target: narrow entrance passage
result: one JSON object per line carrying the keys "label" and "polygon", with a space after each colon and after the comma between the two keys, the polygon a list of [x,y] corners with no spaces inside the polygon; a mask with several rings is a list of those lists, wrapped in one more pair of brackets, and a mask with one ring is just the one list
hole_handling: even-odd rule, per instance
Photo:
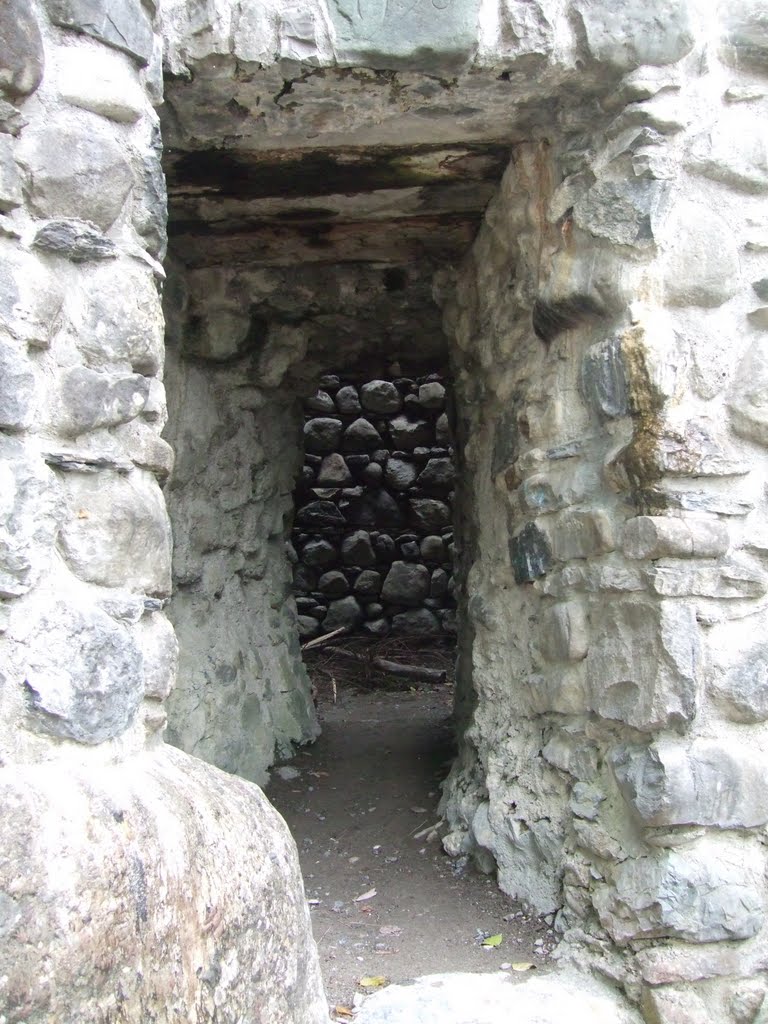
{"label": "narrow entrance passage", "polygon": [[[450,684],[421,685],[403,690],[363,689],[349,681],[337,683],[335,697],[329,686],[318,691],[318,709],[323,731],[319,740],[285,767],[274,770],[266,793],[286,820],[297,842],[330,1006],[351,1007],[371,986],[360,985],[361,979],[402,982],[421,975],[449,971],[485,972],[531,964],[544,968],[555,939],[545,919],[532,918],[498,889],[493,875],[482,875],[464,859],[450,860],[441,849],[438,809],[440,786],[453,753]],[[484,938],[502,935],[499,946],[484,947]]]}

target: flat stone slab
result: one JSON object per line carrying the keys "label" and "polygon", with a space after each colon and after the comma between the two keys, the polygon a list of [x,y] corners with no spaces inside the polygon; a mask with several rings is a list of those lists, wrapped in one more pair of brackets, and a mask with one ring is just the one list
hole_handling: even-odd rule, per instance
{"label": "flat stone slab", "polygon": [[495,1024],[514,1020],[515,1024],[561,1024],[568,1021],[583,1021],[592,1024],[641,1024],[641,1018],[626,1002],[620,994],[587,975],[569,969],[553,973],[530,975],[502,972],[487,974],[462,973],[427,975],[407,984],[389,986],[367,997],[355,1018],[356,1024],[468,1024]]}

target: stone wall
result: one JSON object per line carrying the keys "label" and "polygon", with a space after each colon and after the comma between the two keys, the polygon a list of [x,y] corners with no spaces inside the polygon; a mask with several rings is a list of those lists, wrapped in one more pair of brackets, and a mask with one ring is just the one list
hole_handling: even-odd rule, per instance
{"label": "stone wall", "polygon": [[171,533],[162,489],[174,462],[170,445],[159,436],[166,420],[161,299],[166,214],[159,125],[153,105],[162,99],[161,50],[154,3],[7,0],[0,9],[0,721],[0,936],[0,1017],[3,1021],[220,1020],[263,1019],[319,1024],[327,1015],[293,841],[258,789],[163,745],[165,703],[176,677],[179,648],[164,609],[171,592]]}
{"label": "stone wall", "polygon": [[293,512],[292,491],[300,463],[300,407],[288,389],[266,387],[251,358],[205,358],[199,345],[191,359],[192,323],[204,323],[222,347],[228,322],[212,303],[204,317],[185,297],[185,279],[174,268],[165,303],[169,322],[167,383],[171,416],[167,436],[178,456],[166,493],[174,538],[174,596],[167,609],[180,641],[180,681],[169,701],[169,741],[219,767],[262,783],[276,756],[290,757],[293,744],[312,740],[319,732],[299,649],[295,606],[291,598],[290,568],[285,551]]}
{"label": "stone wall", "polygon": [[297,559],[293,574],[300,636],[306,640],[341,627],[379,639],[391,633],[425,638],[455,633],[453,578],[453,450],[446,408],[446,385],[438,373],[415,379],[373,380],[356,386],[333,374],[322,377],[318,391],[304,402],[304,464],[295,497],[296,513],[292,540]]}
{"label": "stone wall", "polygon": [[[454,369],[460,450],[459,520],[463,521],[458,712],[467,729],[443,802],[453,829],[444,843],[451,854],[472,852],[506,890],[552,918],[568,944],[588,948],[595,967],[640,1002],[648,1022],[760,1020],[766,981],[752,977],[766,962],[764,777],[768,747],[763,628],[766,594],[765,276],[768,265],[765,138],[754,128],[766,112],[764,24],[746,4],[713,41],[678,64],[628,71],[592,126],[591,142],[520,147],[456,281],[445,278],[446,330],[455,337]],[[585,19],[588,35],[604,49],[617,45]]]}
{"label": "stone wall", "polygon": [[[166,216],[158,116],[163,45],[170,85],[163,131],[176,207],[175,254],[185,265],[168,284],[173,424],[180,464],[167,489],[178,536],[175,604],[184,668],[174,729],[212,758],[236,746],[254,777],[279,747],[313,735],[314,724],[298,656],[283,544],[301,417],[294,398],[323,372],[376,351],[406,359],[418,321],[424,356],[445,344],[430,301],[432,277],[453,345],[461,539],[458,721],[465,727],[461,754],[445,793],[450,853],[473,853],[504,887],[555,918],[569,950],[615,982],[653,1024],[753,1024],[766,1015],[765,804],[766,423],[768,38],[764,2],[476,0],[381,10],[340,0],[301,3],[164,0],[8,0],[0,10],[0,505],[0,783],[8,824],[0,841],[0,1012],[11,1020],[256,1019],[314,1024],[326,1015],[292,843],[256,788],[163,745],[161,734],[179,652],[164,609],[171,592],[171,533],[162,490],[173,464],[166,440],[161,299]],[[513,157],[466,262],[453,274],[510,152]]]}

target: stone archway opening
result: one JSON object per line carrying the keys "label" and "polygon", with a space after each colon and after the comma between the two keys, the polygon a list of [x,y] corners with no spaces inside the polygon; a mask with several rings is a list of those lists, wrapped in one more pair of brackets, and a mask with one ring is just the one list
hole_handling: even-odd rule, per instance
{"label": "stone archway opening", "polygon": [[[372,131],[311,132],[317,96],[304,108],[296,104],[297,81],[273,94],[270,74],[221,78],[212,65],[212,76],[169,82],[164,130],[169,201],[169,280],[166,291],[169,414],[168,436],[179,457],[167,492],[175,542],[175,595],[169,611],[181,643],[180,684],[170,700],[170,741],[228,770],[264,782],[267,767],[317,735],[317,722],[299,646],[347,607],[350,623],[372,638],[390,633],[454,636],[456,617],[453,574],[452,448],[439,381],[451,378],[451,352],[440,309],[510,158],[510,143],[483,121],[461,129],[404,121],[405,136],[393,123]],[[398,392],[396,412],[333,413],[346,432],[366,425],[385,434],[378,450],[362,440],[347,486],[331,487],[317,479],[328,452],[315,445],[302,468],[302,402],[311,402],[323,377],[335,372],[359,390],[378,381]],[[356,531],[377,548],[373,565],[343,564],[322,581],[339,594],[324,594],[316,567],[298,566],[311,579],[292,591],[290,559],[302,556],[312,533],[299,521],[308,511],[299,507],[293,549],[289,537],[295,481],[311,471],[315,501],[345,506],[337,555]],[[392,76],[336,70],[317,75],[329,91],[382,100],[392,87]],[[236,105],[254,110],[266,101],[297,121],[289,133],[263,135],[263,120],[240,117],[238,134],[228,133]],[[223,121],[201,121],[202,108],[214,99]],[[376,523],[375,504],[389,504],[391,523]],[[222,105],[221,88],[233,95]]]}

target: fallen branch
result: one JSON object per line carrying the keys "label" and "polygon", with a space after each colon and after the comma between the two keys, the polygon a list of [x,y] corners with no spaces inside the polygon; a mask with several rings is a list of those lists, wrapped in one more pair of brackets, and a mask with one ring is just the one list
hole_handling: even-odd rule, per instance
{"label": "fallen branch", "polygon": [[327,652],[342,658],[373,667],[383,672],[393,675],[420,681],[442,684],[448,679],[446,670],[435,669],[424,666],[408,665],[378,657],[369,658],[364,655],[335,646],[325,648]]}
{"label": "fallen branch", "polygon": [[329,633],[311,640],[301,646],[301,650],[304,651],[317,647],[323,644],[341,634],[347,632],[348,627],[342,626]]}

